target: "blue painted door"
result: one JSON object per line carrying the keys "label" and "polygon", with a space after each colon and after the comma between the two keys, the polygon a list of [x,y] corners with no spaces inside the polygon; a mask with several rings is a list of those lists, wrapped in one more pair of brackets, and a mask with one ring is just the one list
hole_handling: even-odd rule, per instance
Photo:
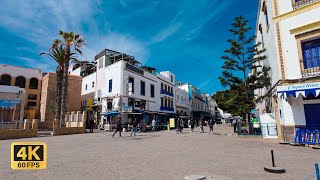
{"label": "blue painted door", "polygon": [[306,121],[306,127],[309,129],[320,129],[320,104],[304,104],[305,115]]}

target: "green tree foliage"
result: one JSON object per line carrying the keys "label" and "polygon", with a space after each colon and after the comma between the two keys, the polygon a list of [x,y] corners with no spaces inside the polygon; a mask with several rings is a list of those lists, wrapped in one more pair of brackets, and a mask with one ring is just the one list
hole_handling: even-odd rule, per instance
{"label": "green tree foliage", "polygon": [[230,31],[234,37],[233,39],[228,39],[227,41],[231,46],[223,52],[226,54],[220,58],[224,61],[222,74],[219,78],[222,85],[227,88],[227,90],[218,92],[212,96],[217,101],[218,105],[221,109],[234,115],[238,115],[243,117],[255,108],[256,100],[261,100],[261,98],[254,97],[254,90],[270,86],[269,67],[261,66],[260,62],[267,58],[263,53],[267,50],[262,47],[262,43],[259,42],[255,44],[254,43],[256,37],[247,35],[252,28],[248,26],[248,21],[241,16],[235,18]]}
{"label": "green tree foliage", "polygon": [[[63,47],[65,51],[64,57],[63,72],[62,84],[61,97],[61,113],[60,117],[61,125],[64,126],[65,115],[66,115],[67,110],[67,106],[68,86],[68,73],[69,65],[72,60],[75,61],[79,61],[73,56],[77,54],[75,53],[82,55],[81,47],[82,49],[84,45],[84,39],[78,34],[73,33],[75,32],[67,32],[59,31],[59,35],[61,39],[56,39],[53,44],[53,48],[60,46],[64,46]],[[74,52],[71,52],[73,48]]]}

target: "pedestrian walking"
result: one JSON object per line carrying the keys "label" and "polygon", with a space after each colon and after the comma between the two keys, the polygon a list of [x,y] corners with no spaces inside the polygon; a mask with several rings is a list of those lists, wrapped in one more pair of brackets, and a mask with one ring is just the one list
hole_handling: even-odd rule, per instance
{"label": "pedestrian walking", "polygon": [[180,118],[180,132],[182,133],[184,127],[184,123],[183,119]]}
{"label": "pedestrian walking", "polygon": [[195,123],[194,120],[191,120],[190,122],[191,128],[192,133],[193,132]]}
{"label": "pedestrian walking", "polygon": [[156,131],[156,127],[155,129],[156,124],[156,120],[154,118],[152,121],[152,131]]}
{"label": "pedestrian walking", "polygon": [[204,127],[205,123],[204,119],[201,119],[200,124],[200,129],[201,127],[200,133],[204,133]]}
{"label": "pedestrian walking", "polygon": [[211,118],[208,123],[210,129],[209,134],[212,132],[213,132],[213,130],[214,122]]}
{"label": "pedestrian walking", "polygon": [[114,137],[114,136],[118,131],[119,133],[119,137],[121,137],[121,118],[119,117],[116,122],[115,127],[115,131],[113,135],[111,136]]}
{"label": "pedestrian walking", "polygon": [[93,133],[94,121],[92,118],[89,120],[89,125],[90,133]]}
{"label": "pedestrian walking", "polygon": [[138,120],[136,117],[132,122],[131,136],[136,136],[137,127],[138,121]]}
{"label": "pedestrian walking", "polygon": [[238,119],[236,119],[233,121],[234,133],[237,133]]}
{"label": "pedestrian walking", "polygon": [[177,118],[176,125],[176,131],[177,135],[179,132],[182,133],[181,129],[180,125],[181,126],[180,120],[178,119]]}

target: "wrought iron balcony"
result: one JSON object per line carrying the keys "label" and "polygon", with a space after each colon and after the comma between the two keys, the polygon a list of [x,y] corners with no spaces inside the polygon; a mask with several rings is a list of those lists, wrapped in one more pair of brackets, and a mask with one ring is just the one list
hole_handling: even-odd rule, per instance
{"label": "wrought iron balcony", "polygon": [[313,56],[315,57],[305,58],[301,60],[300,59],[300,64],[302,77],[309,77],[320,76],[320,56]]}
{"label": "wrought iron balcony", "polygon": [[292,5],[293,9],[297,9],[310,4],[316,2],[320,1],[320,0],[292,0]]}

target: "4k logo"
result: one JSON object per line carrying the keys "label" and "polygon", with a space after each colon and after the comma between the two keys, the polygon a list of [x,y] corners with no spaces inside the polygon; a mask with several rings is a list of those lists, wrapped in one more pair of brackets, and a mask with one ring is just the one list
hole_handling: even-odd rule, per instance
{"label": "4k logo", "polygon": [[11,168],[14,169],[26,170],[35,169],[45,169],[46,167],[46,158],[47,150],[46,145],[45,143],[37,142],[16,142],[11,144]]}

